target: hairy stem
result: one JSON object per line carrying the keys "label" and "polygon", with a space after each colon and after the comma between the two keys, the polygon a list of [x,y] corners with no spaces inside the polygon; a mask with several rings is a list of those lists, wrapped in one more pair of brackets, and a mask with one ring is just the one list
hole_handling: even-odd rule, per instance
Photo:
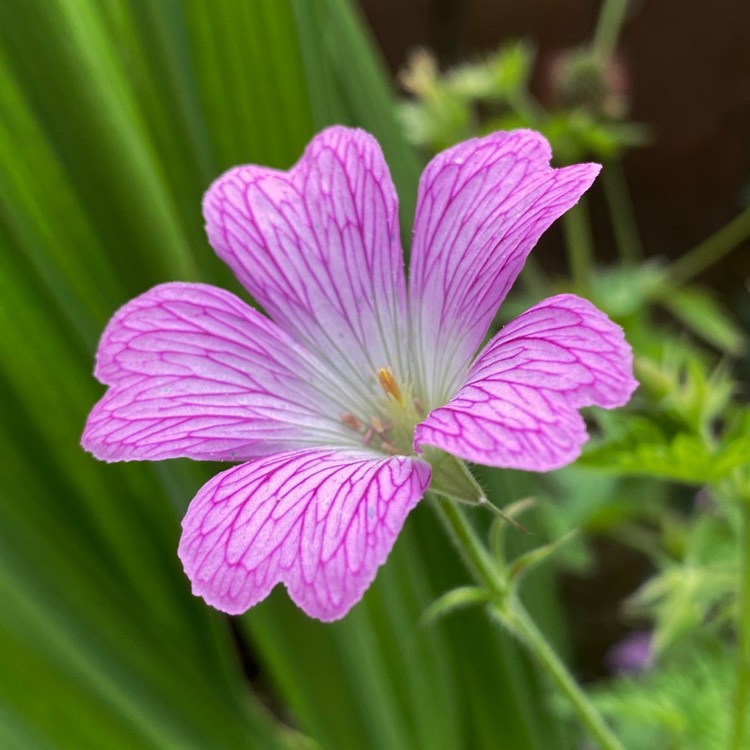
{"label": "hairy stem", "polygon": [[742,507],[743,516],[742,521],[742,560],[741,569],[738,626],[738,651],[735,693],[733,711],[730,750],[740,750],[745,747],[745,739],[747,728],[748,697],[750,696],[750,500],[745,498]]}
{"label": "hairy stem", "polygon": [[493,598],[488,606],[493,617],[511,633],[529,650],[557,688],[570,702],[576,713],[602,750],[625,750],[607,725],[529,616],[522,604],[510,591],[504,576],[474,530],[459,504],[439,498],[436,505],[439,515],[449,534],[471,574],[480,585],[485,586]]}
{"label": "hairy stem", "polygon": [[593,705],[549,644],[547,640],[530,617],[521,603],[514,597],[506,607],[499,607],[493,603],[489,605],[490,610],[510,632],[520,640],[534,656],[560,692],[569,700],[580,720],[587,728],[602,750],[623,750],[623,746],[611,731]]}
{"label": "hairy stem", "polygon": [[461,507],[455,502],[438,497],[436,504],[439,516],[461,556],[469,571],[479,584],[486,587],[493,595],[504,596],[506,592],[506,585],[493,559],[478,537],[472,526],[466,517]]}

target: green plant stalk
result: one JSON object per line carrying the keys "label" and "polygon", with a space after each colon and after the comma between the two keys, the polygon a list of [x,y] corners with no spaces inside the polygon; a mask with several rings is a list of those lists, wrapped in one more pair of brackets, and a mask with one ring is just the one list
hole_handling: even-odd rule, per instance
{"label": "green plant stalk", "polygon": [[577,292],[585,297],[590,285],[590,279],[594,253],[589,221],[588,208],[584,197],[563,216],[563,226],[565,234],[568,262],[574,286]]}
{"label": "green plant stalk", "polygon": [[716,233],[687,253],[666,269],[669,281],[673,284],[680,284],[689,280],[724,257],[750,236],[750,205]]}
{"label": "green plant stalk", "polygon": [[624,19],[629,0],[605,0],[598,19],[592,42],[592,47],[594,51],[603,62],[613,55]]}
{"label": "green plant stalk", "polygon": [[519,599],[510,593],[503,575],[457,503],[440,498],[435,505],[442,521],[473,577],[490,591],[492,598],[488,608],[493,617],[521,642],[533,655],[562,695],[567,698],[578,716],[602,750],[625,750],[609,728],[526,611]]}
{"label": "green plant stalk", "polygon": [[542,298],[550,287],[550,282],[542,268],[533,257],[528,257],[521,273],[521,281],[525,286],[527,291],[534,297]]}
{"label": "green plant stalk", "polygon": [[465,516],[457,502],[440,497],[436,497],[435,506],[441,519],[467,567],[469,571],[480,585],[487,587],[494,596],[505,597],[507,587],[492,557],[478,538],[473,528]]}
{"label": "green plant stalk", "polygon": [[526,646],[546,672],[561,694],[567,698],[581,721],[587,728],[602,750],[623,750],[623,746],[606,724],[601,716],[549,644],[546,638],[533,621],[517,597],[512,596],[504,606],[493,602],[489,606],[490,612],[515,636]]}
{"label": "green plant stalk", "polygon": [[745,739],[747,727],[746,715],[750,690],[750,498],[743,498],[742,509],[742,555],[738,623],[738,650],[737,669],[730,744],[730,750],[742,750],[745,746]]}
{"label": "green plant stalk", "polygon": [[613,161],[606,164],[601,176],[602,182],[611,220],[619,255],[624,265],[633,266],[643,258],[642,247],[626,182],[623,173],[621,164],[617,161]]}

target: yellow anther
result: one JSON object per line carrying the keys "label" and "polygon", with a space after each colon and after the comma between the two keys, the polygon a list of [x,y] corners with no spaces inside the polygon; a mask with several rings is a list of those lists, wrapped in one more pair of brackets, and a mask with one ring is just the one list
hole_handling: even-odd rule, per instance
{"label": "yellow anther", "polygon": [[398,402],[403,402],[403,396],[400,388],[391,369],[387,367],[377,369],[377,376],[381,386],[386,394],[386,395],[391,396]]}

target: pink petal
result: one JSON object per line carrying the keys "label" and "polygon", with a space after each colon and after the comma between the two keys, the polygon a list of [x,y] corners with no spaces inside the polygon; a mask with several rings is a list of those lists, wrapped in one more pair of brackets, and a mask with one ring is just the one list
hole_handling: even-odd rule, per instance
{"label": "pink petal", "polygon": [[573,295],[560,295],[541,302],[504,327],[479,355],[460,390],[448,404],[431,412],[415,431],[415,449],[428,443],[467,460],[494,466],[540,471],[558,468],[575,460],[588,436],[578,408],[591,405],[612,408],[626,404],[637,384],[632,375],[632,353],[623,336],[622,330],[589,302]]}
{"label": "pink petal", "polygon": [[317,449],[281,454],[248,462],[219,474],[206,484],[192,501],[183,522],[183,532],[178,552],[195,593],[214,607],[230,614],[242,613],[266,597],[277,583],[284,582],[292,599],[309,615],[325,621],[341,618],[358,602],[388,555],[407,516],[426,490],[431,475],[428,464],[403,456],[377,458],[369,452]]}
{"label": "pink petal", "polygon": [[405,374],[401,343],[405,338],[405,283],[397,213],[397,196],[377,141],[362,131],[333,126],[313,139],[298,164],[287,173],[255,166],[238,167],[226,173],[211,186],[203,201],[209,239],[219,256],[227,262],[244,286],[282,328],[291,333],[357,388],[368,393],[376,386],[375,370],[388,365],[398,377]]}
{"label": "pink petal", "polygon": [[428,404],[443,403],[460,382],[495,313],[522,268],[528,254],[549,225],[579,200],[599,171],[599,165],[585,164],[554,170],[549,165],[551,154],[549,145],[541,135],[530,131],[516,131],[508,133],[501,132],[462,143],[438,155],[430,163],[421,178],[409,279],[412,322],[418,349],[415,357],[421,370],[416,376]]}
{"label": "pink petal", "polygon": [[100,381],[111,386],[89,416],[82,441],[85,448],[104,461],[155,459],[178,457],[218,460],[238,460],[313,444],[348,444],[352,433],[341,424],[340,415],[352,407],[336,401],[340,386],[327,382],[321,366],[269,320],[230,293],[208,285],[173,283],[156,287],[119,309],[108,325],[99,344],[95,374]]}

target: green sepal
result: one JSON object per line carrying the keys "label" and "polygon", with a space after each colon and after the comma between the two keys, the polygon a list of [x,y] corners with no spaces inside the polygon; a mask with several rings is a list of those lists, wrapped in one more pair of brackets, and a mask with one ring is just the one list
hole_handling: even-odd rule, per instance
{"label": "green sepal", "polygon": [[470,471],[464,461],[433,447],[427,446],[424,451],[423,457],[430,464],[432,471],[432,477],[430,485],[431,491],[452,500],[472,505],[482,504],[488,502],[481,487]]}

